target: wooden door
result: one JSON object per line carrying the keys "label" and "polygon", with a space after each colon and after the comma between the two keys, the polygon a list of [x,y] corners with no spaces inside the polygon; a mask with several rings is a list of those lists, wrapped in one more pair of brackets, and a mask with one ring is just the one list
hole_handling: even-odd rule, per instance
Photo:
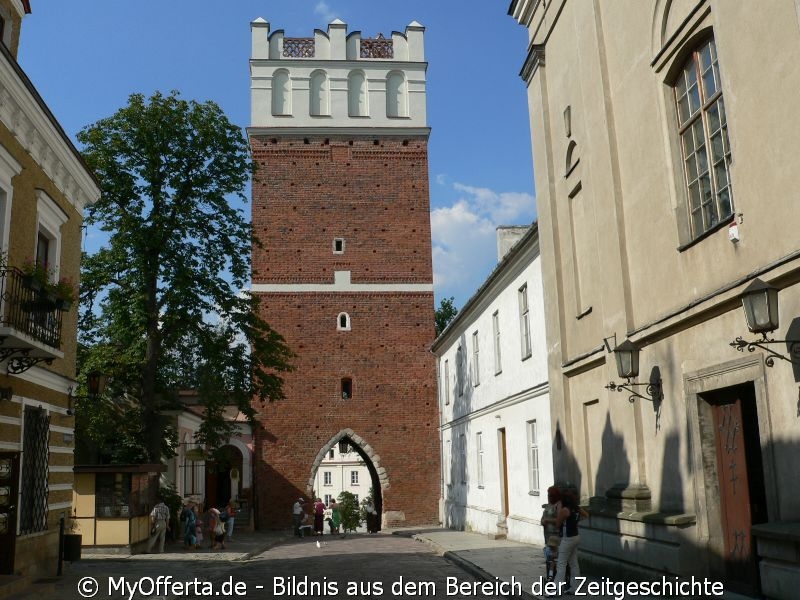
{"label": "wooden door", "polygon": [[0,574],[13,574],[17,523],[17,512],[16,505],[18,497],[19,465],[19,452],[0,452],[0,547],[4,551],[0,553]]}
{"label": "wooden door", "polygon": [[[758,578],[756,559],[751,532],[753,521],[753,508],[751,504],[751,484],[748,466],[748,453],[753,457],[754,452],[748,452],[747,444],[757,444],[757,421],[753,422],[745,416],[740,395],[731,394],[718,399],[712,406],[720,497],[720,513],[724,542],[724,557],[727,582],[731,590],[751,593],[756,591]],[[751,428],[756,428],[755,440]]]}
{"label": "wooden door", "polygon": [[506,434],[506,430],[502,428],[498,430],[498,438],[500,454],[500,467],[501,471],[500,475],[501,479],[501,491],[502,495],[501,500],[501,511],[504,522],[509,513],[508,500],[508,476],[507,457]]}

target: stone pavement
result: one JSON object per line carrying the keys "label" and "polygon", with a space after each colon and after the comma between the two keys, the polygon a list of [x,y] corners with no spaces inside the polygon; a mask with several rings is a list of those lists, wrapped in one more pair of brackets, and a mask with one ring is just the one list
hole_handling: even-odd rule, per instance
{"label": "stone pavement", "polygon": [[[65,576],[55,582],[55,595],[51,594],[49,587],[20,596],[18,600],[42,600],[46,598],[75,598],[75,582],[82,576],[94,571],[113,572],[131,575],[152,575],[155,561],[162,561],[173,569],[201,570],[204,575],[212,576],[240,565],[243,569],[270,556],[270,550],[276,547],[293,546],[316,545],[316,538],[311,537],[302,541],[294,537],[290,531],[281,532],[241,531],[225,550],[213,551],[207,548],[197,551],[184,550],[181,543],[168,544],[165,553],[132,555],[83,553],[83,560],[73,565],[65,563]],[[522,600],[538,599],[543,597],[533,585],[545,581],[545,565],[541,546],[500,539],[491,539],[485,535],[430,527],[387,530],[375,536],[375,541],[390,542],[390,535],[413,538],[476,578],[492,582],[496,581],[519,582],[520,593],[515,592],[507,597]],[[613,593],[570,594],[567,598],[621,599]],[[722,600],[742,600],[741,596],[725,592]],[[598,578],[587,578],[589,582],[601,583]],[[323,536],[323,546],[327,537],[332,542],[328,536]],[[624,598],[634,598],[629,594]],[[355,537],[368,537],[364,534]],[[694,596],[706,598],[712,596]]]}
{"label": "stone pavement", "polygon": [[[508,582],[519,581],[522,593],[516,597],[539,599],[548,596],[547,590],[541,589],[542,582],[546,581],[545,564],[542,546],[528,544],[502,539],[490,539],[487,535],[437,528],[405,528],[391,531],[396,535],[410,536],[428,545],[438,554],[453,562],[477,578],[489,581],[499,580]],[[591,598],[595,600],[621,600],[620,593],[597,577],[587,576],[582,593],[566,594],[565,598]],[[724,600],[749,600],[745,597],[725,590],[721,596],[705,595],[690,596],[694,598],[720,598]],[[642,595],[635,598],[659,598],[664,600],[689,597]],[[626,594],[624,598],[634,598],[632,594]],[[623,582],[613,582],[620,586]]]}

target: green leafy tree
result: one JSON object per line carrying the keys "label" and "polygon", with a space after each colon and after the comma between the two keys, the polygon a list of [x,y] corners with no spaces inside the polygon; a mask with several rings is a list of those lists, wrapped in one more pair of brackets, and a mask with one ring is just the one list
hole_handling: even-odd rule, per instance
{"label": "green leafy tree", "polygon": [[354,531],[362,524],[361,510],[359,504],[354,494],[348,491],[344,491],[339,494],[337,502],[341,517],[341,527],[343,532]]}
{"label": "green leafy tree", "polygon": [[[100,370],[111,377],[107,397],[113,399],[103,416],[106,432],[95,440],[108,455],[108,432],[126,427],[141,446],[125,453],[155,462],[175,447],[164,413],[175,408],[176,391],[183,388],[196,388],[205,407],[205,419],[198,442],[217,448],[234,429],[222,416],[225,405],[235,405],[249,418],[254,418],[251,399],[276,400],[283,397],[281,373],[289,370],[292,354],[279,334],[260,318],[257,299],[242,291],[250,274],[250,251],[255,241],[242,210],[231,205],[229,198],[246,201],[244,190],[252,171],[246,139],[214,102],[187,101],[174,92],[166,96],[159,92],[148,98],[135,93],[117,113],[83,129],[78,135],[86,162],[100,181],[103,196],[86,210],[86,222],[109,234],[108,246],[82,258],[81,371]],[[104,423],[85,424],[85,430],[99,435]],[[79,421],[89,411],[78,410]]]}
{"label": "green leafy tree", "polygon": [[458,313],[458,308],[457,310],[454,304],[454,297],[444,298],[441,300],[439,308],[435,312],[435,330],[437,337],[441,334]]}

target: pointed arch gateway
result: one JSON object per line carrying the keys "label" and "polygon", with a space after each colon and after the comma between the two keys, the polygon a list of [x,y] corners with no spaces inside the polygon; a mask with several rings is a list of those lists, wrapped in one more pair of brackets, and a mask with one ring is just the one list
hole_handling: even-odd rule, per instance
{"label": "pointed arch gateway", "polygon": [[367,441],[350,428],[344,428],[330,438],[328,442],[321,447],[314,460],[306,487],[306,495],[311,496],[314,491],[315,479],[318,470],[327,454],[333,447],[341,442],[347,442],[350,446],[364,461],[370,475],[374,496],[373,500],[378,516],[378,524],[379,528],[382,521],[383,509],[383,492],[391,487],[386,469],[381,464],[381,458]]}

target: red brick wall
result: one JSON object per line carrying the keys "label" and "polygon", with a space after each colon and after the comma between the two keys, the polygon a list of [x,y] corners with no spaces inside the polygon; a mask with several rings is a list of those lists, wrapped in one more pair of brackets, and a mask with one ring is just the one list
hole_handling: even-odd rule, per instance
{"label": "red brick wall", "polygon": [[[285,377],[286,400],[256,406],[260,416],[254,464],[260,525],[267,527],[288,527],[292,502],[304,494],[318,451],[343,429],[350,428],[369,443],[386,472],[390,488],[383,490],[383,511],[401,511],[407,525],[437,522],[440,473],[438,423],[434,359],[428,349],[434,338],[433,293],[262,293],[262,316],[283,335],[297,356],[294,371]],[[352,139],[311,139],[267,139],[252,139],[253,155],[259,166],[253,187],[253,224],[264,247],[253,247],[254,283],[333,283],[335,271],[351,271],[352,283],[432,283],[426,139],[420,139]],[[337,314],[347,312],[351,319],[351,331],[337,331]],[[341,378],[352,378],[353,397],[341,399]],[[345,238],[345,254],[333,254],[333,238]],[[370,486],[365,482],[362,498]]]}
{"label": "red brick wall", "polygon": [[[389,139],[308,138],[308,145],[301,139],[267,138],[252,139],[253,156],[258,165],[253,185],[253,228],[264,247],[253,251],[253,283],[333,282],[333,271],[351,270],[353,282],[400,282],[431,283],[432,277],[427,152],[427,141],[421,138]],[[345,254],[335,256],[332,251],[333,238],[345,238]]]}

